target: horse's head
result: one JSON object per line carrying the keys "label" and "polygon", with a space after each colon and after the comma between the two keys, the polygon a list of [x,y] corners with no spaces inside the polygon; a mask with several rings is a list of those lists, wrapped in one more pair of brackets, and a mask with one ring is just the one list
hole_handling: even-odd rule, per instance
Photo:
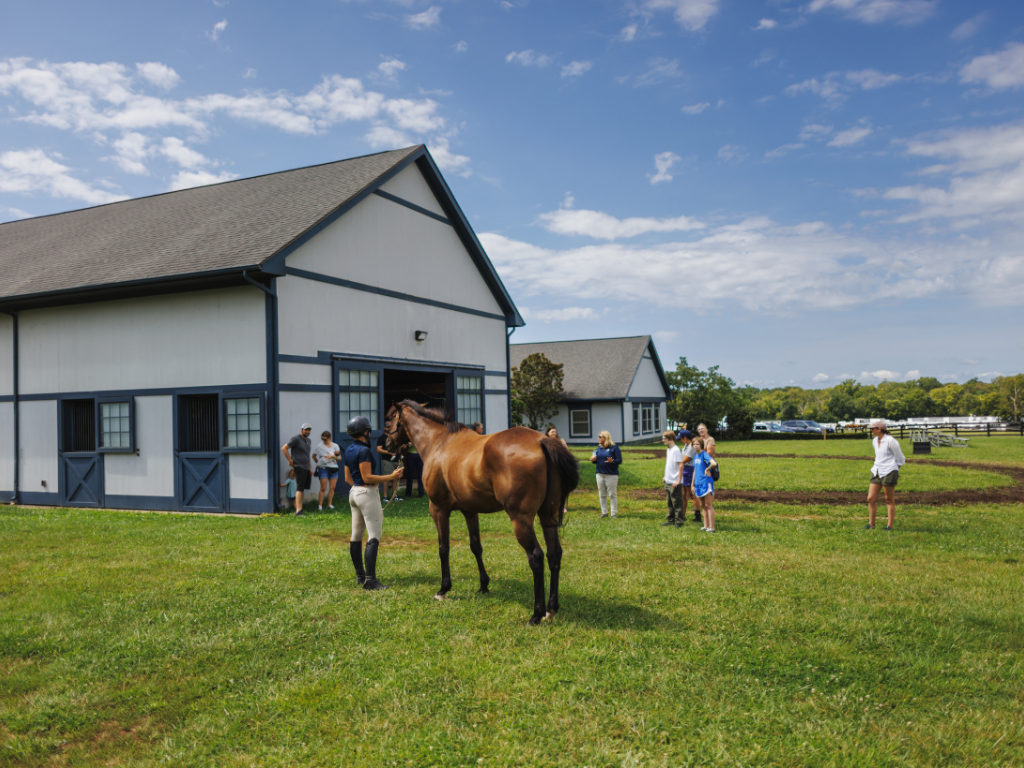
{"label": "horse's head", "polygon": [[402,406],[395,402],[388,410],[385,416],[384,433],[386,437],[385,449],[393,453],[403,446],[410,442],[408,435],[401,421]]}

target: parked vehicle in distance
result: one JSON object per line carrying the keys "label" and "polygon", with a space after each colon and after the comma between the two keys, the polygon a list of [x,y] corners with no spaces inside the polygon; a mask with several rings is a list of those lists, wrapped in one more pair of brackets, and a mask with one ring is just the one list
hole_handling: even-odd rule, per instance
{"label": "parked vehicle in distance", "polygon": [[768,433],[772,432],[771,426],[764,422],[755,422],[753,426],[753,433]]}
{"label": "parked vehicle in distance", "polygon": [[821,432],[834,434],[836,430],[832,427],[825,426],[815,421],[808,420],[804,420],[804,424],[816,429],[820,434]]}
{"label": "parked vehicle in distance", "polygon": [[770,429],[772,433],[787,434],[791,434],[796,432],[796,430],[783,426],[781,423],[774,422],[769,424]]}
{"label": "parked vehicle in distance", "polygon": [[809,434],[822,434],[822,428],[819,426],[811,426],[810,423],[803,420],[790,420],[782,422],[781,426],[793,432]]}

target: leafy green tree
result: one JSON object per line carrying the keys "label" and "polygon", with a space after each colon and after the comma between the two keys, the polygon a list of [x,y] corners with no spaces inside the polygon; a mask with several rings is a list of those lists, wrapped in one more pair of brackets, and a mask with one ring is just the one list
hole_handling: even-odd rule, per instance
{"label": "leafy green tree", "polygon": [[519,367],[512,369],[512,383],[513,421],[517,418],[516,410],[518,406],[518,423],[528,422],[531,429],[540,430],[558,411],[558,404],[562,396],[563,380],[563,364],[552,363],[543,353],[538,352],[525,357]]}
{"label": "leafy green tree", "polygon": [[1024,374],[1017,374],[1013,376],[1001,376],[993,380],[993,385],[1000,397],[997,407],[997,415],[1015,421],[1020,421],[1024,413]]}
{"label": "leafy green tree", "polygon": [[751,432],[754,416],[743,395],[734,391],[734,381],[720,373],[718,366],[712,366],[705,372],[689,364],[686,358],[681,357],[675,370],[666,374],[673,394],[668,409],[668,418],[686,424],[693,428],[699,423],[705,423],[712,431],[726,418],[731,433],[745,435]]}

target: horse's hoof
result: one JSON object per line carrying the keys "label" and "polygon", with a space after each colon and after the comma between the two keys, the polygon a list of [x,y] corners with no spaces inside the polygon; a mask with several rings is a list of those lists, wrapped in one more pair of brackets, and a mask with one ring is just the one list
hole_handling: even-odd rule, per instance
{"label": "horse's hoof", "polygon": [[538,625],[542,621],[541,617],[536,616],[532,616],[528,623],[530,626],[534,626]]}
{"label": "horse's hoof", "polygon": [[548,611],[543,618],[542,621],[553,621],[556,615],[556,613],[552,611]]}
{"label": "horse's hoof", "polygon": [[478,591],[477,595],[478,594],[489,594],[489,589],[486,587],[481,587]]}
{"label": "horse's hoof", "polygon": [[442,601],[446,599],[446,593],[438,593],[433,596],[434,599],[438,601]]}

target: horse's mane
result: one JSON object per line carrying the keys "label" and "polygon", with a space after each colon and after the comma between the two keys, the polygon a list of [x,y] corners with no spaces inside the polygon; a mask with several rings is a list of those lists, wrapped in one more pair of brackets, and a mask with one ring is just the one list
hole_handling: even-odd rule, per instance
{"label": "horse's mane", "polygon": [[449,433],[456,433],[470,427],[457,421],[454,412],[450,409],[446,412],[439,408],[433,407],[425,407],[421,405],[413,400],[406,399],[399,404],[408,408],[418,415],[436,423],[444,426]]}

